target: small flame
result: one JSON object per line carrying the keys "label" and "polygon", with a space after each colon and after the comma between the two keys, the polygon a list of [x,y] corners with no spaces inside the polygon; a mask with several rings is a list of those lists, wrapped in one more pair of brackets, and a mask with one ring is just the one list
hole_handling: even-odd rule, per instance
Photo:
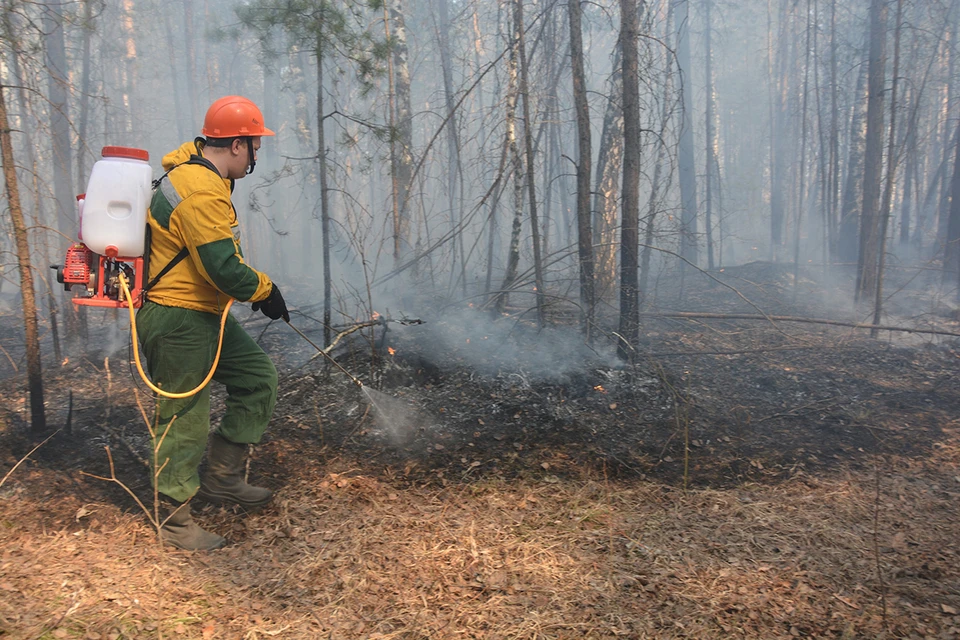
{"label": "small flame", "polygon": [[61,366],[64,366],[68,364],[69,362],[69,358],[67,357],[65,358],[64,358],[61,364]]}
{"label": "small flame", "polygon": [[395,356],[396,350],[393,348],[388,346],[387,350],[388,350],[389,355],[393,356],[394,354]]}
{"label": "small flame", "polygon": [[467,338],[466,340],[466,344],[470,344],[471,341],[470,338]]}
{"label": "small flame", "polygon": [[371,319],[374,320],[376,320],[380,318],[381,316],[382,315],[375,311],[373,311],[371,315]]}
{"label": "small flame", "polygon": [[606,394],[607,392],[602,385],[598,385],[594,387],[594,391],[595,390],[601,393]]}

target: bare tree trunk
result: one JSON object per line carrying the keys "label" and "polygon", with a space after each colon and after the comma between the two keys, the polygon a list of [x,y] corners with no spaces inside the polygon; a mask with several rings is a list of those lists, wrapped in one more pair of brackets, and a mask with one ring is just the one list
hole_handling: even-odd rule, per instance
{"label": "bare tree trunk", "polygon": [[[956,48],[960,26],[956,24],[957,8],[957,1],[953,0],[947,11],[946,17],[949,33],[944,42],[943,58],[946,62],[946,73],[945,84],[946,98],[943,111],[942,142],[942,152],[944,163],[949,163],[953,148],[948,142],[951,125],[949,118],[954,112],[954,106],[956,98],[955,79],[957,56]],[[937,235],[938,243],[943,243],[947,241],[949,230],[951,208],[950,204],[951,190],[950,178],[946,170],[942,175],[940,187],[940,196],[937,213]],[[946,249],[944,244],[944,278],[949,278],[948,274],[952,273],[953,267],[954,253]]]}
{"label": "bare tree trunk", "polygon": [[317,80],[317,122],[318,144],[317,150],[318,166],[321,194],[321,224],[324,298],[323,305],[324,347],[329,346],[331,341],[332,313],[332,277],[330,271],[330,213],[327,172],[327,153],[325,145],[324,124],[323,73],[324,52],[323,45],[323,34],[318,34],[315,48]]}
{"label": "bare tree trunk", "polygon": [[60,5],[50,5],[44,13],[44,29],[46,33],[46,61],[48,69],[48,85],[51,120],[51,132],[54,192],[59,210],[57,218],[59,230],[69,237],[73,235],[73,214],[75,210],[75,194],[72,186],[71,173],[72,157],[70,141],[70,130],[68,96],[69,81],[61,11]]}
{"label": "bare tree trunk", "polygon": [[309,154],[313,147],[309,108],[309,100],[305,70],[306,64],[302,50],[296,46],[292,46],[288,57],[290,81],[293,90],[294,112],[294,125],[296,137],[303,155]]}
{"label": "bare tree trunk", "polygon": [[[31,124],[26,126],[26,119],[31,112],[29,100],[27,96],[27,83],[23,75],[20,60],[21,51],[15,46],[18,51],[12,54],[9,61],[15,83],[18,87],[16,94],[18,106],[21,116],[21,126],[29,178],[32,185],[32,207],[28,205],[28,210],[32,209],[34,213],[31,221],[39,246],[39,252],[44,264],[50,264],[56,260],[51,258],[51,244],[49,236],[42,227],[47,223],[45,213],[45,196],[42,192],[41,175],[32,133],[35,128],[35,119],[31,117]],[[56,363],[62,362],[62,355],[57,316],[58,306],[53,290],[37,273],[37,278],[44,286],[45,296]],[[11,25],[5,19],[4,28],[9,42],[17,41],[11,34]]]}
{"label": "bare tree trunk", "polygon": [[770,145],[769,161],[770,183],[770,245],[768,253],[771,260],[776,259],[782,240],[783,214],[783,194],[780,141],[783,127],[783,110],[781,86],[785,81],[781,72],[774,78],[774,36],[771,0],[767,0],[767,72],[769,89]]}
{"label": "bare tree trunk", "polygon": [[25,331],[27,368],[31,413],[31,429],[35,432],[46,431],[46,424],[38,324],[29,246],[20,201],[8,117],[2,88],[0,88],[0,151],[2,155],[4,179],[7,192],[7,200],[17,249]]}
{"label": "bare tree trunk", "polygon": [[[917,136],[924,93],[932,70],[939,57],[935,49],[928,62],[921,81],[908,84],[904,92],[903,104],[911,104],[903,146],[906,159],[903,194],[903,200],[901,204],[900,242],[901,248],[906,248],[910,241],[910,228],[912,217],[916,219],[915,227],[918,244],[923,233],[924,221],[923,209],[927,207],[920,207],[920,155],[918,149]],[[917,207],[911,216],[911,197],[916,192]],[[939,40],[943,39],[949,24],[945,21],[940,31]],[[918,62],[917,45],[914,41],[913,65]],[[945,171],[945,161],[937,171],[938,176]],[[953,143],[948,143],[949,148],[953,150]],[[933,180],[934,185],[939,181],[938,177]]]}
{"label": "bare tree trunk", "polygon": [[403,5],[402,0],[392,0],[390,4],[390,16],[392,20],[392,36],[393,42],[391,62],[394,87],[396,142],[398,146],[395,152],[398,207],[396,213],[395,235],[397,239],[397,248],[401,257],[409,254],[411,248],[410,235],[410,199],[412,184],[413,159],[412,155],[413,143],[410,86],[411,80],[409,71],[407,38]]}
{"label": "bare tree trunk", "polygon": [[[957,209],[956,203],[960,196],[960,185],[958,185],[957,168],[955,159],[954,171],[949,184],[949,207],[947,208],[946,223],[941,223],[941,227],[945,227],[944,239],[943,268],[943,282],[947,283],[957,277],[958,268],[960,268],[960,213]],[[955,52],[950,51],[950,82],[952,86]],[[948,112],[953,114],[953,106],[948,99]],[[951,39],[952,44],[956,42],[956,36],[952,34]],[[958,125],[957,136],[960,139],[960,125]],[[951,30],[955,33],[957,27],[952,25]],[[950,15],[956,15],[952,9]],[[960,149],[954,155],[958,157]],[[960,300],[960,291],[956,296]],[[941,220],[945,217],[941,213]],[[952,89],[949,93],[952,98]],[[946,185],[946,178],[943,179]]]}
{"label": "bare tree trunk", "polygon": [[[650,298],[648,290],[649,270],[652,252],[656,219],[660,204],[659,199],[662,176],[662,170],[666,153],[666,145],[664,141],[670,117],[672,85],[673,74],[671,65],[664,65],[663,94],[660,127],[660,139],[657,143],[657,149],[648,207],[648,212],[645,223],[644,243],[641,249],[638,292],[640,299],[638,305],[641,309],[648,307]],[[665,31],[665,43],[668,48],[672,29],[672,12],[668,7]]]}
{"label": "bare tree trunk", "polygon": [[[391,196],[393,231],[393,258],[395,267],[401,265],[400,195],[399,191],[396,124],[395,87],[395,56],[390,54],[387,58],[388,94],[388,115],[387,120],[389,129]],[[396,46],[391,33],[390,10],[385,2],[382,7],[386,42],[392,48]]]}
{"label": "bare tree trunk", "polygon": [[[435,21],[437,39],[440,52],[440,58],[444,89],[445,108],[449,121],[446,128],[448,149],[447,182],[450,225],[452,231],[451,282],[459,278],[464,288],[463,293],[466,294],[466,268],[462,232],[458,230],[462,219],[463,181],[459,179],[462,175],[457,119],[454,114],[455,106],[453,84],[452,55],[449,42],[449,32],[451,28],[447,3],[451,0],[437,0],[439,16],[439,26]],[[458,259],[460,263],[458,275]]]}
{"label": "bare tree trunk", "polygon": [[865,131],[864,130],[866,102],[864,92],[868,65],[864,62],[860,67],[854,95],[850,124],[847,164],[845,172],[845,181],[837,235],[836,256],[841,262],[850,262],[857,259],[857,235],[859,224],[858,206],[860,201],[858,195],[862,192],[863,176]]}
{"label": "bare tree trunk", "polygon": [[[485,294],[491,294],[492,275],[497,231],[497,211],[499,202],[504,190],[504,178],[509,179],[509,175],[505,173],[507,158],[516,147],[512,128],[508,126],[502,147],[501,156],[495,179],[488,192],[492,194],[487,224],[488,230],[487,264],[485,286]],[[519,230],[517,230],[517,246],[519,246]],[[508,114],[508,125],[512,117]],[[508,92],[508,102],[510,97]]]}
{"label": "bare tree trunk", "polygon": [[[681,195],[680,256],[696,266],[699,260],[699,253],[697,237],[697,198],[692,117],[693,113],[693,93],[690,78],[692,68],[689,37],[689,0],[677,0],[676,6],[677,46],[677,60],[681,76],[682,107],[679,140],[679,176]],[[685,270],[685,263],[681,263],[681,270]]]}
{"label": "bare tree trunk", "polygon": [[[933,176],[929,183],[921,206],[918,211],[917,222],[914,232],[914,241],[917,251],[921,251],[923,238],[927,226],[926,222],[928,217],[935,212],[935,201],[938,194],[938,190],[948,171],[949,157],[945,156],[940,159],[937,170],[933,172]],[[960,131],[955,130],[952,138],[950,138],[949,147],[952,150],[960,137]]]}
{"label": "bare tree trunk", "polygon": [[94,0],[83,0],[83,11],[81,55],[81,88],[79,97],[80,107],[78,126],[79,148],[77,156],[77,185],[84,185],[87,178],[85,162],[87,147],[87,129],[89,118],[89,110],[91,78],[91,36],[94,32],[94,23],[92,5]]}
{"label": "bare tree trunk", "polygon": [[[48,90],[54,193],[56,204],[54,215],[57,229],[67,238],[76,236],[76,194],[72,182],[72,159],[68,96],[68,71],[63,26],[62,5],[50,4],[43,13],[43,27],[45,34],[45,60],[48,72]],[[64,315],[69,349],[76,349],[86,341],[85,328],[73,304],[68,304]]]}
{"label": "bare tree trunk", "polygon": [[514,189],[514,213],[506,267],[503,280],[496,298],[494,308],[501,313],[506,309],[509,291],[516,279],[519,262],[519,252],[523,214],[523,169],[516,137],[516,109],[519,91],[518,66],[518,50],[519,38],[515,31],[523,27],[513,23],[510,41],[510,50],[507,63],[508,83],[506,102],[506,142],[511,157]]}
{"label": "bare tree trunk", "polygon": [[[898,155],[895,150],[896,130],[897,97],[899,82],[900,53],[903,0],[897,0],[897,7],[894,36],[893,83],[891,93],[891,112],[889,130],[887,173],[880,213],[880,231],[874,314],[873,324],[879,325],[882,312],[883,272],[884,270],[887,233],[892,203],[894,181],[896,176]],[[960,197],[960,184],[957,184],[954,198]],[[875,328],[871,332],[871,337],[876,337],[878,332]]]}
{"label": "bare tree trunk", "polygon": [[580,313],[581,330],[588,342],[592,342],[592,330],[595,320],[593,242],[592,237],[590,207],[590,195],[592,150],[589,107],[587,97],[583,53],[580,0],[568,0],[569,13],[573,92],[577,119],[578,141],[577,186],[577,219],[581,314]]}
{"label": "bare tree trunk", "polygon": [[712,33],[711,12],[712,0],[704,0],[705,22],[705,57],[706,93],[705,126],[706,130],[705,187],[705,229],[707,254],[708,258],[707,263],[708,269],[714,269],[715,265],[712,232],[713,195],[712,190],[715,178],[714,171],[716,165],[717,147],[715,120],[715,97],[713,80],[711,31]]}
{"label": "bare tree trunk", "polygon": [[[548,82],[545,88],[545,97],[539,101],[542,105],[542,114],[535,149],[539,151],[541,138],[546,137],[543,154],[542,188],[543,198],[542,213],[538,212],[540,220],[541,255],[550,255],[550,246],[553,217],[553,195],[555,188],[562,191],[562,176],[558,175],[557,166],[557,158],[559,154],[558,129],[561,120],[556,82]],[[559,12],[553,12],[547,16],[542,31],[547,79],[556,77],[560,67],[557,63],[557,59],[565,54],[557,51],[557,16]]]}
{"label": "bare tree trunk", "polygon": [[142,128],[137,126],[133,120],[136,116],[136,88],[137,72],[136,68],[137,54],[133,15],[133,0],[122,0],[122,10],[123,14],[121,23],[124,37],[123,96],[125,108],[120,112],[126,114],[124,121],[126,125],[125,138],[135,146],[145,146],[145,139],[142,133]]}
{"label": "bare tree trunk", "polygon": [[827,133],[823,118],[823,107],[821,103],[822,94],[820,82],[820,65],[819,30],[816,26],[820,22],[819,5],[818,0],[813,0],[813,23],[815,27],[812,34],[812,52],[815,105],[816,125],[818,148],[816,168],[818,180],[813,182],[818,185],[820,191],[819,206],[821,217],[821,260],[826,271],[829,260],[829,248],[831,243],[830,210],[830,181],[829,164],[830,152],[826,137]]}
{"label": "bare tree trunk", "polygon": [[[912,212],[911,214],[911,200],[913,196],[914,184],[914,179],[918,166],[918,153],[916,135],[916,113],[914,112],[908,122],[904,142],[905,150],[904,184],[901,208],[899,238],[899,246],[901,250],[905,250],[909,247]],[[911,91],[909,87],[905,90],[905,102],[919,103],[920,91]],[[916,98],[908,97],[910,93],[916,94]]]}
{"label": "bare tree trunk", "polygon": [[524,124],[524,136],[528,193],[529,197],[529,211],[533,246],[536,295],[535,294],[538,322],[541,327],[545,325],[544,308],[544,287],[539,224],[536,197],[534,158],[532,132],[533,122],[530,114],[528,74],[525,44],[523,12],[523,0],[515,0],[514,9],[520,69],[520,81],[519,92],[523,100]]}
{"label": "bare tree trunk", "polygon": [[[960,245],[960,123],[958,123],[955,150],[955,160],[953,173],[951,181],[951,202],[950,219],[948,225],[948,234],[946,246],[947,255],[956,254]],[[958,278],[958,285],[956,297],[960,301],[960,273],[956,272],[960,264],[960,260],[954,258],[951,265],[954,270],[952,273],[944,269],[944,282],[951,276]]]}
{"label": "bare tree trunk", "polygon": [[863,203],[861,218],[860,253],[855,300],[859,302],[874,292],[876,287],[879,249],[879,214],[883,141],[887,6],[886,0],[871,0],[870,17],[870,48],[868,74],[867,130],[866,134]]}
{"label": "bare tree trunk", "polygon": [[830,21],[831,26],[830,47],[830,97],[831,111],[830,134],[828,192],[826,217],[828,245],[826,249],[826,256],[825,265],[832,260],[836,251],[837,217],[839,198],[839,182],[840,178],[839,163],[839,110],[837,104],[838,94],[837,75],[838,57],[837,52],[836,21],[836,10],[837,0],[831,0],[831,8]]}
{"label": "bare tree trunk", "polygon": [[618,198],[623,145],[623,116],[621,103],[622,89],[622,50],[618,43],[614,53],[611,77],[607,84],[607,97],[598,154],[594,201],[592,210],[593,222],[593,239],[596,246],[595,261],[595,300],[603,299],[613,288],[616,277],[616,261]]}
{"label": "bare tree trunk", "polygon": [[807,0],[806,7],[804,71],[802,90],[800,157],[799,174],[799,194],[795,228],[794,245],[794,299],[797,295],[799,283],[799,266],[800,240],[802,229],[802,221],[805,204],[806,188],[806,174],[807,126],[808,122],[807,113],[809,89],[810,47],[811,34],[810,15],[811,2]]}
{"label": "bare tree trunk", "polygon": [[[948,76],[942,89],[946,99],[935,97],[931,116],[940,123],[926,148],[931,149],[935,147],[934,140],[938,137],[941,149],[932,153],[925,151],[926,162],[937,162],[937,171],[923,171],[922,176],[928,180],[922,203],[918,200],[922,189],[919,178],[917,184],[918,205],[913,235],[914,249],[918,255],[924,255],[923,242],[929,227],[936,224],[936,248],[940,246],[941,232],[946,231],[940,227],[941,220],[937,218],[937,196],[947,178],[951,152],[956,140],[950,137],[953,130],[949,120],[952,107],[952,81]],[[938,63],[942,70],[945,60],[949,71],[951,62],[955,57],[954,48],[957,26],[950,18],[957,10],[957,0],[952,0],[943,21],[943,35],[938,39],[939,45],[935,47],[931,59],[931,65]]]}
{"label": "bare tree trunk", "polygon": [[624,149],[622,197],[620,292],[620,306],[618,356],[624,360],[634,360],[639,334],[638,282],[639,208],[640,148],[639,60],[637,39],[639,32],[637,0],[620,0],[621,22],[620,38],[622,50],[624,133]]}

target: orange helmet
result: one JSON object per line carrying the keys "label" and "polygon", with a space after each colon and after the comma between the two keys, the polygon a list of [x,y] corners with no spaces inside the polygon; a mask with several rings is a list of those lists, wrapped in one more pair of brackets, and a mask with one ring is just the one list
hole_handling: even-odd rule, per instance
{"label": "orange helmet", "polygon": [[225,96],[215,101],[207,111],[201,133],[206,138],[224,138],[270,136],[275,135],[273,131],[264,126],[262,113],[258,107],[249,99],[239,96]]}

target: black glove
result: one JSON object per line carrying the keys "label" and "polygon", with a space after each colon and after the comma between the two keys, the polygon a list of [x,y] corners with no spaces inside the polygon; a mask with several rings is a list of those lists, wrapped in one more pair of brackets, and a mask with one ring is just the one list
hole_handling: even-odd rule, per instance
{"label": "black glove", "polygon": [[282,317],[284,321],[289,323],[290,319],[286,305],[282,295],[276,284],[273,284],[272,289],[268,297],[261,301],[255,302],[251,305],[253,311],[261,310],[264,315],[273,320],[279,319]]}

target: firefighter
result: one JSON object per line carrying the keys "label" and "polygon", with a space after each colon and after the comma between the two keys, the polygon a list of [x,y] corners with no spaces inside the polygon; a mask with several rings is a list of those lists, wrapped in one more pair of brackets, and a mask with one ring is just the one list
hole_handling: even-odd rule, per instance
{"label": "firefighter", "polygon": [[[168,392],[187,392],[201,383],[213,365],[218,343],[221,312],[229,299],[253,303],[252,307],[272,319],[290,320],[283,296],[271,278],[246,264],[240,248],[238,218],[231,200],[234,181],[252,173],[262,137],[275,135],[264,123],[260,109],[248,99],[229,95],[214,102],[206,113],[201,136],[166,155],[162,161],[166,173],[156,184],[148,216],[150,285],[135,321],[150,375],[156,384]],[[201,528],[193,521],[188,500],[197,495],[212,503],[237,504],[250,511],[269,502],[273,491],[245,483],[244,476],[247,445],[259,443],[272,414],[277,396],[277,372],[269,357],[229,313],[224,328],[221,354],[213,379],[226,387],[225,413],[216,429],[210,434],[210,385],[186,399],[157,398],[155,483],[163,504],[161,538],[176,547],[189,550],[208,550],[224,546],[225,538]],[[207,468],[202,478],[199,473],[201,458],[208,447]]]}

